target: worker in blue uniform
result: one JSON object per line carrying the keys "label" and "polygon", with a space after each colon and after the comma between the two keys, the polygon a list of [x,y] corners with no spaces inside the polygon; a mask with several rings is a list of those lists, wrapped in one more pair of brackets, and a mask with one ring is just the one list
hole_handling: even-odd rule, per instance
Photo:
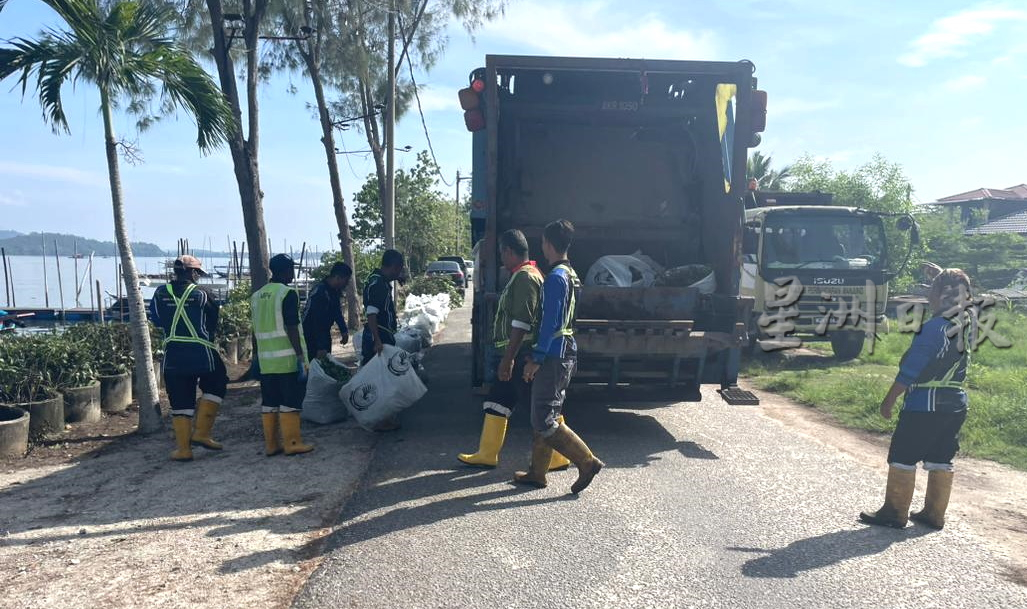
{"label": "worker in blue uniform", "polygon": [[[969,277],[960,269],[946,269],[937,274],[931,285],[928,298],[933,315],[923,326],[900,361],[899,372],[880,407],[881,415],[890,420],[897,398],[905,395],[897,426],[892,437],[888,457],[889,468],[884,505],[876,512],[862,512],[859,519],[868,524],[904,528],[910,518],[933,529],[942,529],[953,482],[953,459],[959,449],[959,434],[967,415],[968,401],[964,386],[976,321],[973,314]],[[924,509],[910,515],[909,510],[914,490],[917,464],[921,461],[929,474]]]}
{"label": "worker in blue uniform", "polygon": [[[191,255],[184,255],[175,260],[173,267],[174,280],[156,289],[149,306],[150,319],[164,332],[162,375],[170,404],[176,447],[170,458],[176,461],[192,461],[192,445],[212,450],[222,450],[222,445],[210,436],[221,404],[226,393],[228,380],[225,365],[214,342],[218,324],[219,304],[208,289],[197,284],[199,278],[206,275],[199,260]],[[197,386],[202,395],[197,399]]]}

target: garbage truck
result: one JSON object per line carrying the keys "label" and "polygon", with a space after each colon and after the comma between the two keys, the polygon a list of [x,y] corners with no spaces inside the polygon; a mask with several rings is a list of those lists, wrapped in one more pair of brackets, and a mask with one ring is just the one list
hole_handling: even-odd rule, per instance
{"label": "garbage truck", "polygon": [[752,191],[746,200],[743,258],[740,295],[753,298],[755,304],[749,324],[750,349],[754,349],[758,341],[765,341],[764,350],[829,340],[837,360],[848,361],[860,355],[867,337],[887,331],[886,307],[888,302],[889,282],[904,269],[919,238],[918,225],[909,213],[879,213],[860,208],[833,205],[832,193]]}
{"label": "garbage truck", "polygon": [[[473,312],[474,386],[486,384],[485,355],[490,348],[489,331],[507,274],[498,259],[497,236],[511,227],[525,232],[534,255],[540,256],[543,226],[560,217],[573,221],[577,231],[569,258],[582,278],[604,257],[641,255],[665,270],[663,280],[626,285],[584,285],[578,297],[575,327],[580,359],[575,382],[619,390],[652,387],[670,388],[677,400],[699,401],[703,384],[713,385],[731,403],[755,403],[755,396],[736,387],[741,349],[748,344],[747,329],[755,299],[739,294],[747,148],[757,145],[766,122],[766,94],[757,88],[754,65],[748,61],[727,62],[488,55],[484,67],[473,70],[459,96],[467,129],[472,132],[471,229],[477,257]],[[705,269],[711,277],[674,283],[675,269]]]}

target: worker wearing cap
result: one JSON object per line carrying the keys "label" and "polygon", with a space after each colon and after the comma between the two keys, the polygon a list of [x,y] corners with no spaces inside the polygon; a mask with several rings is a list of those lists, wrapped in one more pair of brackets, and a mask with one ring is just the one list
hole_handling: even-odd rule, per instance
{"label": "worker wearing cap", "polygon": [[[257,359],[259,364],[262,400],[262,419],[267,457],[279,454],[293,455],[312,451],[313,447],[302,442],[300,427],[300,413],[304,396],[306,369],[306,351],[300,323],[299,294],[289,284],[294,280],[295,264],[289,256],[280,254],[270,258],[271,281],[252,295],[251,300],[253,331],[256,339]],[[278,441],[279,426],[284,445]]]}
{"label": "worker wearing cap", "polygon": [[[174,261],[174,281],[158,288],[150,302],[149,310],[152,321],[163,330],[164,338],[163,379],[170,404],[176,447],[170,458],[177,461],[191,461],[193,457],[191,446],[195,445],[214,450],[222,450],[222,445],[211,438],[211,432],[220,406],[226,393],[228,379],[225,367],[214,342],[218,321],[219,305],[209,290],[197,284],[199,277],[206,275],[199,259],[185,254]],[[198,401],[196,397],[197,385],[202,393]]]}

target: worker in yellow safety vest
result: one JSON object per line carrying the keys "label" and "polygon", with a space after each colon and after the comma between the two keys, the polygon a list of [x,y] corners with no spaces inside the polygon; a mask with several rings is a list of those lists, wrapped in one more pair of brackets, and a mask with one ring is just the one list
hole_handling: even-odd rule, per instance
{"label": "worker in yellow safety vest", "polygon": [[[262,419],[267,457],[279,454],[293,455],[312,451],[315,447],[302,443],[300,413],[305,392],[306,370],[306,349],[300,323],[300,306],[298,292],[290,286],[295,277],[295,264],[289,256],[280,254],[271,258],[269,265],[272,274],[271,281],[251,296],[252,322],[260,373],[262,401]],[[284,444],[278,440],[279,427]]]}
{"label": "worker in yellow safety vest", "polygon": [[[213,341],[218,327],[219,305],[208,289],[197,284],[199,278],[206,275],[199,259],[185,254],[174,261],[174,281],[157,288],[150,301],[149,310],[151,320],[164,331],[162,375],[170,404],[176,447],[170,458],[177,461],[189,461],[193,460],[192,445],[214,450],[222,450],[222,445],[211,438],[211,432],[221,404],[226,393],[228,379],[225,366]],[[197,401],[197,385],[202,393]]]}

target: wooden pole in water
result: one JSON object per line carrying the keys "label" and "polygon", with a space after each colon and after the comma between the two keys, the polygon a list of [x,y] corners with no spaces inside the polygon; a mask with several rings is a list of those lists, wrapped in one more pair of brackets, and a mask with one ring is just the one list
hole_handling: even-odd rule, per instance
{"label": "wooden pole in water", "polygon": [[88,290],[90,295],[90,309],[93,309],[95,306],[94,299],[94,295],[92,287],[93,283],[93,272],[94,252],[90,252],[90,256],[88,269],[89,281],[90,289]]}
{"label": "wooden pole in water", "polygon": [[13,259],[9,264],[9,280],[11,288],[11,307],[17,307],[16,298],[16,290],[14,285],[13,270]]}
{"label": "wooden pole in water", "polygon": [[45,307],[49,308],[50,306],[49,302],[48,289],[47,269],[46,262],[46,249],[45,236],[41,236],[42,252],[43,276],[44,286],[44,297]]}
{"label": "wooden pole in water", "polygon": [[240,277],[241,276],[243,265],[246,259],[246,248],[247,244],[245,240],[241,242],[239,260]]}
{"label": "wooden pole in water", "polygon": [[8,263],[5,248],[0,248],[0,257],[2,257],[3,267],[3,275],[5,287],[6,301],[8,307],[11,307],[11,286],[8,277]]}
{"label": "wooden pole in water", "polygon": [[62,276],[59,254],[58,243],[56,239],[54,241],[54,253],[56,262],[58,282],[60,300],[60,304],[62,321],[66,321],[66,315],[64,299]]}
{"label": "wooden pole in water", "polygon": [[101,287],[101,283],[98,279],[95,283],[96,287],[96,296],[97,300],[96,309],[97,310],[99,323],[101,324],[105,323],[104,317],[103,306],[102,292]]}
{"label": "wooden pole in water", "polygon": [[76,288],[75,293],[75,306],[76,308],[80,307],[80,291],[78,285],[78,279],[79,275],[78,272],[79,268],[78,264],[79,254],[77,247],[78,243],[77,238],[74,242],[74,251],[73,255],[74,275]]}

